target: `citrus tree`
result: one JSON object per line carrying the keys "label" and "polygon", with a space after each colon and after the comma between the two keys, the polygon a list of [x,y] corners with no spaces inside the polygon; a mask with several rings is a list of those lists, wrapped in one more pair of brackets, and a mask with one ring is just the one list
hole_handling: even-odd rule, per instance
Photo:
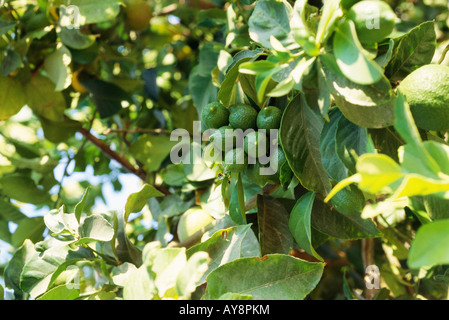
{"label": "citrus tree", "polygon": [[[0,10],[0,237],[2,244],[0,299],[150,299],[237,300],[266,299],[287,300],[316,299],[442,299],[448,298],[449,230],[449,74],[449,10],[447,0],[386,1],[368,0],[210,0],[101,0],[3,1]],[[120,211],[102,210],[108,188],[128,193]],[[141,179],[137,192],[127,192],[124,181],[131,174]],[[85,172],[76,183],[66,184],[66,178]]]}

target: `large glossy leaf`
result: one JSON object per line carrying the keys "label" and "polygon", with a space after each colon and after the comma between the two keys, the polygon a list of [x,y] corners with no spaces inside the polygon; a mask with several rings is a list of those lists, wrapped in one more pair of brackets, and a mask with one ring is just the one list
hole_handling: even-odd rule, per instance
{"label": "large glossy leaf", "polygon": [[342,162],[351,172],[355,172],[355,168],[356,160],[352,154],[353,151],[359,156],[366,152],[367,142],[367,132],[366,128],[361,127],[354,124],[344,117],[342,117],[338,122],[335,139],[336,139],[336,151],[338,156]]}
{"label": "large glossy leaf", "polygon": [[226,293],[230,292],[239,294],[252,295],[253,299],[258,300],[302,300],[315,288],[322,275],[324,264],[320,263],[312,263],[295,258],[291,256],[279,254],[273,254],[258,258],[242,258],[226,264],[220,267],[210,274],[207,279],[207,285],[205,299],[216,299]]}
{"label": "large glossy leaf", "polygon": [[290,103],[284,112],[281,123],[280,134],[281,145],[292,170],[303,186],[309,190],[326,195],[330,190],[331,186],[326,172],[321,161],[321,154],[319,149],[320,143],[320,136],[323,126],[321,119],[307,106],[302,95],[297,95]]}
{"label": "large glossy leaf", "polygon": [[15,81],[9,77],[4,77],[0,76],[0,103],[2,107],[0,109],[0,120],[6,120],[10,117],[19,112],[21,109],[27,102],[24,95],[23,88]]}
{"label": "large glossy leaf", "polygon": [[292,234],[299,246],[312,256],[322,261],[323,261],[322,257],[316,252],[313,246],[312,241],[312,234],[311,217],[313,205],[315,198],[315,193],[311,192],[308,192],[300,198],[297,201],[290,215],[289,223],[289,228]]}
{"label": "large glossy leaf", "polygon": [[55,84],[50,79],[38,74],[31,79],[32,80],[25,85],[25,92],[28,106],[32,109],[35,114],[44,118],[55,121],[62,121],[64,112],[66,108],[66,103],[64,97],[61,92],[55,92]]}
{"label": "large glossy leaf", "polygon": [[204,282],[207,275],[212,271],[221,265],[242,257],[241,247],[244,239],[247,233],[250,229],[251,224],[228,228],[217,231],[207,240],[194,246],[187,250],[187,257],[190,258],[194,253],[202,251],[208,253],[211,260],[209,264],[208,269],[203,276],[201,282]]}
{"label": "large glossy leaf", "polygon": [[332,237],[340,239],[357,239],[379,237],[380,234],[375,225],[371,220],[362,218],[360,213],[350,214],[341,214],[335,210],[331,210],[329,206],[318,200],[314,202],[311,221],[313,226],[319,231]]}
{"label": "large glossy leaf", "polygon": [[411,245],[408,260],[407,262],[409,267],[413,269],[417,269],[423,267],[430,267],[445,264],[449,264],[449,252],[447,249],[447,244],[449,241],[449,219],[445,219],[422,225],[418,230],[416,236]]}
{"label": "large glossy leaf", "polygon": [[344,117],[341,112],[337,107],[329,112],[329,121],[325,122],[321,133],[320,140],[320,147],[321,159],[324,167],[326,171],[332,179],[337,182],[347,177],[348,170],[345,166],[340,158],[337,153],[336,142],[336,136],[339,120]]}
{"label": "large glossy leaf", "polygon": [[263,195],[258,195],[257,199],[258,215],[257,213],[259,230],[259,241],[262,255],[276,253],[288,254],[293,244],[293,239],[288,226],[289,213],[279,200]]}
{"label": "large glossy leaf", "polygon": [[259,0],[256,4],[255,8],[248,22],[250,38],[268,48],[273,48],[270,40],[273,35],[286,49],[294,49],[298,47],[298,45],[294,40],[291,31],[289,22],[292,15],[292,9],[287,1],[277,0]]}
{"label": "large glossy leaf", "polygon": [[394,105],[395,97],[390,84],[387,78],[383,76],[378,82],[368,85],[362,85],[353,82],[338,73],[337,68],[332,64],[337,64],[332,57],[326,55],[326,58],[321,58],[320,60],[326,81],[332,96],[336,104],[345,116],[350,121],[362,127],[371,128],[381,128],[391,126],[394,121]]}
{"label": "large glossy leaf", "polygon": [[402,36],[394,39],[394,46],[391,59],[385,69],[385,74],[393,83],[404,78],[409,74],[421,66],[428,64],[431,62],[435,52],[436,42],[435,24],[432,20],[421,24]]}
{"label": "large glossy leaf", "polygon": [[354,23],[351,21],[346,21],[337,27],[333,41],[333,48],[337,64],[344,75],[350,80],[355,83],[363,85],[368,85],[373,84],[379,81],[383,75],[383,71],[377,63],[371,60],[365,55],[363,47],[358,40]]}

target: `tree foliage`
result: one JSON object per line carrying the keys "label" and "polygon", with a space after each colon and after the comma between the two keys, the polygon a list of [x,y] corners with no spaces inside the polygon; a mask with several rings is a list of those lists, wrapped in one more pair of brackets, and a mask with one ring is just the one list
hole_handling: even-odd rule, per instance
{"label": "tree foliage", "polygon": [[[9,251],[0,269],[0,298],[45,300],[104,299],[446,299],[448,294],[449,144],[448,133],[418,129],[407,101],[396,86],[417,68],[430,63],[448,65],[449,31],[449,9],[446,0],[386,1],[397,16],[393,33],[377,43],[360,42],[355,25],[345,14],[357,0],[210,0],[102,0],[96,1],[74,0],[6,0],[0,11],[0,240]],[[267,180],[254,179],[254,163],[242,172],[229,172],[216,154],[194,161],[172,162],[174,148],[189,152],[184,160],[194,158],[196,150],[209,150],[198,124],[204,109],[211,103],[219,103],[226,108],[243,104],[258,111],[270,105],[283,111],[276,142],[285,158],[275,175]],[[128,173],[140,178],[139,191],[130,194],[119,212],[98,209],[98,203],[105,200],[105,185],[120,192]],[[86,174],[74,184],[64,184],[64,179],[76,173]],[[366,275],[366,267],[376,266],[380,274]],[[379,280],[379,287],[373,289],[365,279]],[[183,133],[173,139],[173,132]]]}

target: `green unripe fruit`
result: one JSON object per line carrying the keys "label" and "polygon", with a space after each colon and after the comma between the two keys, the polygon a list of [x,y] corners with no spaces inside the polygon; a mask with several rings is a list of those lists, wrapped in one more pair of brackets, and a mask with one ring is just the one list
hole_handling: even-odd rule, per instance
{"label": "green unripe fruit", "polygon": [[254,158],[257,158],[266,155],[266,154],[268,150],[267,139],[266,135],[256,131],[254,131],[247,134],[244,139],[244,149],[248,156],[250,156]]}
{"label": "green unripe fruit", "polygon": [[393,30],[395,26],[396,15],[389,5],[382,1],[370,0],[366,0],[357,3],[351,7],[346,16],[350,20],[354,22],[358,37],[361,43],[376,43],[386,38]]}
{"label": "green unripe fruit", "polygon": [[152,9],[150,5],[146,1],[142,0],[129,0],[125,1],[126,6],[125,9],[127,16],[127,21],[129,26],[131,30],[135,30],[137,31],[145,29],[149,26],[152,15]]}
{"label": "green unripe fruit", "polygon": [[[232,127],[228,126],[223,126],[218,129],[211,135],[210,140],[216,149],[223,151],[226,151],[235,147],[236,145],[236,137],[234,134],[234,130]],[[226,142],[228,143],[228,147],[226,147]]]}
{"label": "green unripe fruit", "polygon": [[229,110],[222,105],[221,103],[217,102],[213,102],[203,107],[201,115],[202,122],[206,127],[206,129],[214,129],[219,128],[228,124]]}
{"label": "green unripe fruit", "polygon": [[196,233],[200,231],[206,231],[211,224],[215,220],[210,214],[199,207],[195,207],[190,209],[183,213],[179,221],[177,229],[177,233],[179,241],[184,241]]}
{"label": "green unripe fruit", "polygon": [[230,107],[229,123],[233,128],[237,129],[241,129],[244,131],[248,129],[255,129],[256,127],[257,111],[252,107],[248,105],[235,105]]}
{"label": "green unripe fruit", "polygon": [[271,106],[269,106],[264,108],[258,113],[257,120],[257,128],[260,129],[264,129],[268,130],[273,129],[279,129],[281,121],[282,116],[282,112],[279,108]]}
{"label": "green unripe fruit", "polygon": [[243,148],[237,148],[231,150],[226,153],[225,158],[223,164],[224,168],[228,171],[238,173],[243,172],[248,166],[247,158]]}
{"label": "green unripe fruit", "polygon": [[245,173],[248,178],[249,179],[259,186],[262,187],[267,183],[269,182],[269,177],[271,176],[265,175],[261,175],[260,170],[263,166],[258,162],[254,163],[256,164],[249,165]]}
{"label": "green unripe fruit", "polygon": [[430,64],[421,67],[409,74],[398,86],[398,90],[403,94],[408,102],[416,124],[419,128],[427,130],[443,131],[449,129],[449,67],[441,65]]}

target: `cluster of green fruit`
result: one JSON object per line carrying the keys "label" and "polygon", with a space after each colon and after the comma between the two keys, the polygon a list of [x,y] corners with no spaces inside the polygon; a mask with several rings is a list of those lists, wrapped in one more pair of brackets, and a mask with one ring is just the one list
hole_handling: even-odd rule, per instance
{"label": "cluster of green fruit", "polygon": [[[243,104],[233,105],[228,108],[224,107],[220,102],[212,102],[203,108],[202,113],[202,122],[203,128],[211,130],[210,145],[213,149],[221,152],[221,157],[216,157],[216,159],[221,158],[221,163],[226,172],[233,173],[240,173],[245,172],[248,178],[262,187],[265,183],[279,184],[279,168],[285,165],[287,161],[284,153],[282,149],[278,144],[278,131],[280,127],[282,112],[279,108],[272,106],[265,107],[258,112],[253,106]],[[269,168],[275,168],[267,173],[261,174],[262,167]]]}

